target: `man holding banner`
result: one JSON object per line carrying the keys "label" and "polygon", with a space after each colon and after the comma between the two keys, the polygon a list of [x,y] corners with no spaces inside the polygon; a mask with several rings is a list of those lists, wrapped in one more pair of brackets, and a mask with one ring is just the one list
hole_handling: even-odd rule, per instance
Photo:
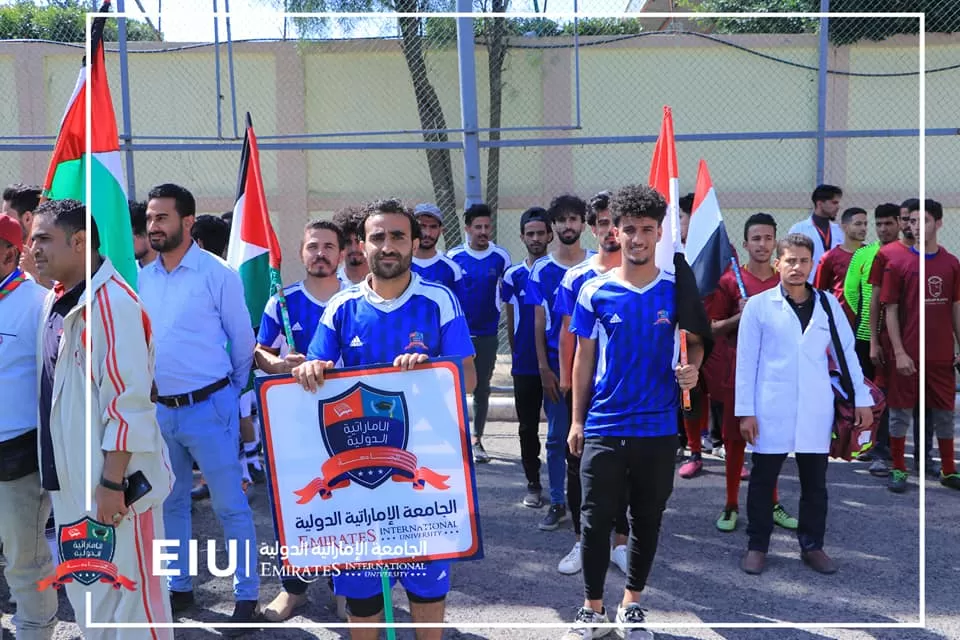
{"label": "man holding banner", "polygon": [[[292,370],[292,375],[307,391],[314,391],[324,383],[324,371],[332,368],[339,359],[348,367],[386,363],[408,371],[431,358],[451,357],[462,359],[466,392],[471,392],[476,384],[475,355],[465,317],[456,296],[444,286],[424,281],[410,270],[413,255],[419,244],[420,230],[412,212],[396,199],[377,201],[368,207],[357,232],[371,272],[360,284],[334,297],[324,312],[307,354],[307,361]],[[443,622],[446,595],[450,585],[450,565],[448,561],[433,561],[417,571],[391,571],[390,585],[398,579],[407,591],[414,623]],[[350,623],[377,623],[384,609],[384,594],[380,575],[373,572],[348,570],[333,578],[335,594],[346,596]],[[351,640],[377,640],[379,630],[352,628]],[[417,640],[440,640],[443,629],[416,629]]]}

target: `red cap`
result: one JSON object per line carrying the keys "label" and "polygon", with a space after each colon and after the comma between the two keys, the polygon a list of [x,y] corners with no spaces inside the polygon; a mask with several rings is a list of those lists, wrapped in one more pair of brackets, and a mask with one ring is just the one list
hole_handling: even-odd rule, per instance
{"label": "red cap", "polygon": [[18,250],[22,250],[23,242],[23,232],[19,222],[14,218],[6,214],[0,214],[0,239],[7,241]]}

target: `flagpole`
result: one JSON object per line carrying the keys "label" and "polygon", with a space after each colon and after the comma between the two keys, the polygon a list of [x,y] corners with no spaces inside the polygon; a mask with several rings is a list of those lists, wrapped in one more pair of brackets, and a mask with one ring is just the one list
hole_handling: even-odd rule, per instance
{"label": "flagpole", "polygon": [[287,343],[290,353],[295,353],[296,349],[289,317],[289,314],[283,286],[279,271],[271,267],[270,272],[272,285],[276,291],[281,318]]}

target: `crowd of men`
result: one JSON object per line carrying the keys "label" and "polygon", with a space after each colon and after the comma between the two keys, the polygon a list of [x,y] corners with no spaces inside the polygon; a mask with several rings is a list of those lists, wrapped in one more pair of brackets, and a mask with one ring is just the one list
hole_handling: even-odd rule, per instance
{"label": "crowd of men", "polygon": [[[254,333],[239,276],[224,260],[230,233],[230,216],[197,215],[195,197],[183,186],[167,183],[151,189],[144,203],[131,203],[133,242],[139,270],[136,294],[101,253],[96,223],[86,232],[84,205],[73,200],[44,201],[38,188],[14,185],[3,192],[0,240],[0,403],[11,409],[0,420],[0,508],[37,517],[0,519],[6,579],[18,606],[14,624],[23,638],[50,638],[56,623],[56,596],[35,586],[55,571],[44,535],[51,508],[61,528],[91,515],[114,528],[117,570],[139,585],[133,590],[66,584],[78,621],[85,621],[84,589],[93,588],[93,621],[165,622],[196,604],[186,556],[167,562],[174,575],[163,581],[150,573],[152,539],[175,539],[185,548],[192,532],[191,500],[209,498],[227,540],[258,548],[246,487],[264,477],[249,388],[251,370],[289,375],[314,392],[332,367],[388,363],[405,370],[438,356],[462,359],[466,391],[473,395],[472,450],[474,464],[490,462],[483,443],[501,316],[505,314],[527,508],[546,508],[538,527],[552,532],[570,517],[574,542],[556,568],[563,574],[583,573],[584,598],[564,639],[599,638],[610,632],[602,590],[611,562],[628,577],[614,617],[625,639],[651,638],[639,600],[656,555],[661,520],[677,474],[684,480],[702,473],[705,449],[725,459],[726,495],[716,527],[724,533],[737,529],[740,481],[747,479],[748,546],[740,567],[749,574],[762,573],[774,525],[796,530],[802,561],[821,574],[837,570],[824,548],[835,363],[842,358],[849,364],[857,423],[867,429],[875,419],[869,379],[887,397],[874,448],[861,456],[895,493],[906,491],[905,435],[919,426],[919,303],[922,286],[929,326],[926,336],[927,429],[938,441],[941,467],[926,466],[947,488],[960,489],[953,451],[955,336],[960,336],[960,262],[936,242],[944,211],[935,200],[878,205],[875,212],[876,241],[865,246],[869,214],[859,207],[840,211],[841,189],[822,184],[812,193],[813,214],[780,238],[774,216],[756,212],[743,225],[744,262],[737,261],[704,299],[686,262],[658,266],[654,258],[668,208],[663,196],[648,186],[631,185],[584,200],[568,193],[522,213],[518,230],[527,254],[517,264],[492,239],[494,213],[484,204],[464,211],[465,242],[443,254],[437,249],[445,218],[434,204],[381,200],[306,224],[298,246],[305,277],[283,289],[294,345],[287,344],[278,296],[270,298]],[[260,612],[258,563],[240,564],[234,576],[234,622],[284,621],[306,603],[307,581],[285,576],[279,596]],[[394,573],[407,592],[414,622],[441,622],[450,585],[451,563],[434,561],[420,571]],[[352,622],[378,622],[384,609],[380,575],[346,570],[330,583]],[[788,454],[796,456],[801,488],[797,518],[781,503],[776,481]],[[92,358],[93,487],[84,486],[86,358]],[[541,475],[540,410],[546,414],[546,496]],[[685,243],[693,195],[681,198],[681,239]],[[129,499],[137,475],[149,478],[149,490]],[[353,629],[354,640],[378,638],[378,629]],[[419,640],[440,639],[442,629],[417,629]],[[598,242],[594,253],[580,243],[587,227]],[[918,282],[921,250],[926,261],[926,284]],[[108,636],[116,630],[83,629],[88,637]],[[84,509],[87,490],[94,492],[94,515]],[[88,244],[94,259],[89,283],[85,272]],[[173,637],[171,629],[154,629],[153,636]],[[203,472],[203,482],[194,487],[194,468]]]}

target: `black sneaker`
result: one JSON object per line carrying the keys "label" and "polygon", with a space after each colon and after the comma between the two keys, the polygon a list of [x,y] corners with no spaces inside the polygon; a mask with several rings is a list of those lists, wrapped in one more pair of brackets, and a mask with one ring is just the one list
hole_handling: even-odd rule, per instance
{"label": "black sneaker", "polygon": [[894,468],[890,473],[888,479],[888,488],[891,492],[898,493],[902,493],[907,490],[908,482],[908,474],[905,472]]}
{"label": "black sneaker", "polygon": [[939,480],[941,484],[945,487],[956,490],[960,490],[960,473],[955,473],[947,475],[940,474]]}
{"label": "black sneaker", "polygon": [[[237,600],[234,611],[228,622],[233,623],[249,623],[257,621],[260,616],[258,608],[258,601],[254,600]],[[223,637],[239,637],[257,630],[253,628],[226,628],[222,630]]]}
{"label": "black sneaker", "polygon": [[490,462],[490,457],[485,450],[482,443],[478,442],[473,444],[472,448],[473,452],[473,456],[475,464],[482,464]]}
{"label": "black sneaker", "polygon": [[564,505],[554,504],[549,509],[543,520],[539,523],[538,528],[544,531],[549,531],[556,530],[561,522],[567,517],[567,512]]}
{"label": "black sneaker", "polygon": [[247,467],[250,478],[255,484],[264,484],[266,481],[266,476],[263,468],[258,468],[252,461],[251,463],[248,458]]}
{"label": "black sneaker", "polygon": [[195,601],[193,590],[189,591],[170,591],[170,601],[172,613],[176,614],[186,610],[194,606]]}
{"label": "black sneaker", "polygon": [[926,460],[926,475],[932,479],[939,479],[941,475],[941,469],[939,464],[935,462],[932,458],[928,457]]}

